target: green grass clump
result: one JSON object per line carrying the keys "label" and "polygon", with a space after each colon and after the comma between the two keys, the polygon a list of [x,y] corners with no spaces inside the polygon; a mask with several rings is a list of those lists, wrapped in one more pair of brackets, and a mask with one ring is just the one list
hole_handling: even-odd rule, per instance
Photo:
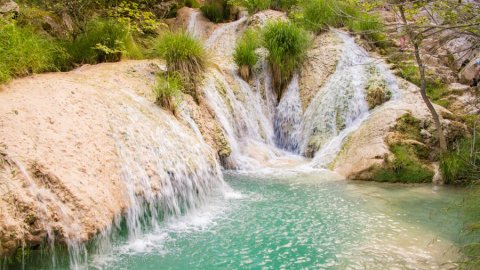
{"label": "green grass clump", "polygon": [[201,74],[206,67],[207,59],[205,48],[201,42],[193,37],[189,33],[183,32],[167,32],[157,40],[155,47],[158,56],[166,61],[167,68],[167,72],[171,73],[174,72],[178,72],[184,80],[186,92],[192,95],[197,101],[196,83]]}
{"label": "green grass clump", "polygon": [[359,14],[354,2],[348,0],[342,1],[320,0],[304,0],[300,2],[300,6],[303,11],[302,16],[300,16],[300,23],[308,30],[317,33],[327,30],[329,26],[334,27],[340,27],[345,25],[348,20],[355,19]]}
{"label": "green grass clump", "polygon": [[260,45],[260,40],[257,32],[249,29],[244,33],[242,37],[237,44],[235,48],[234,55],[233,53],[234,60],[239,68],[239,74],[245,79],[249,79],[252,68],[257,62],[259,58],[255,51]]}
{"label": "green grass clump", "polygon": [[270,8],[272,1],[270,0],[231,0],[229,3],[234,6],[240,6],[246,8],[250,15],[260,11],[265,10]]}
{"label": "green grass clump", "polygon": [[440,159],[440,168],[446,184],[453,184],[466,185],[476,180],[480,180],[480,157],[478,152],[480,148],[480,138],[476,137],[474,142],[473,138],[465,138],[459,141],[455,149],[442,155]]}
{"label": "green grass clump", "polygon": [[390,146],[390,150],[394,156],[393,161],[387,161],[385,167],[378,169],[374,175],[373,180],[381,182],[391,182],[414,183],[420,183],[431,182],[434,174],[432,170],[422,164],[420,160],[416,156],[415,150],[412,146],[396,144]]}
{"label": "green grass clump", "polygon": [[380,17],[374,14],[364,13],[359,13],[356,17],[348,18],[346,23],[349,29],[354,32],[359,34],[366,40],[371,43],[380,48],[387,48],[389,44],[386,37],[385,32],[384,25],[381,20]]}
{"label": "green grass clump", "polygon": [[289,12],[298,4],[298,0],[271,0],[271,3],[270,8],[276,10],[287,12]]}
{"label": "green grass clump", "polygon": [[273,80],[275,85],[275,89],[277,93],[277,98],[280,99],[284,88],[290,79],[294,72],[300,65],[304,59],[310,42],[309,36],[306,31],[294,24],[282,21],[269,22],[265,27],[262,34],[262,39],[263,45],[269,52],[268,60],[272,70]]}
{"label": "green grass clump", "polygon": [[159,38],[155,46],[157,54],[166,61],[168,72],[179,72],[183,75],[194,76],[201,73],[206,66],[206,52],[202,43],[197,39],[196,39],[186,32],[167,32]]}
{"label": "green grass clump", "polygon": [[35,73],[58,70],[65,60],[66,55],[63,49],[56,43],[52,40],[37,34],[32,30],[28,28],[22,28],[12,23],[8,23],[0,26],[0,83],[4,83],[14,77],[20,76],[24,76]]}
{"label": "green grass clump", "polygon": [[185,88],[184,87],[182,76],[178,73],[174,72],[170,73],[166,72],[167,73],[158,75],[156,84],[154,89],[155,99],[155,103],[160,106],[168,110],[169,110],[175,114],[177,110],[178,100]]}
{"label": "green grass clump", "polygon": [[227,1],[228,0],[207,0],[204,5],[200,8],[205,17],[206,17],[211,21],[217,23],[227,20],[230,16],[230,12],[229,5]]}
{"label": "green grass clump", "polygon": [[104,62],[113,62],[120,61],[124,57],[137,58],[141,57],[141,52],[133,39],[128,27],[125,25],[113,19],[103,19],[97,18],[88,24],[84,33],[80,34],[74,42],[67,45],[67,49],[72,57],[72,61],[77,64],[92,64]]}

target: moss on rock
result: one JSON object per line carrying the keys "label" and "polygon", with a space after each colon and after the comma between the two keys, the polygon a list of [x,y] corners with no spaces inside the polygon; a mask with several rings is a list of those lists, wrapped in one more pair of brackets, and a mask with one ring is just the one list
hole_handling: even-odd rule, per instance
{"label": "moss on rock", "polygon": [[391,153],[391,155],[385,155],[383,165],[376,165],[370,169],[371,179],[375,181],[386,182],[421,183],[430,182],[434,175],[434,170],[428,165],[429,147],[422,142],[420,120],[407,113],[398,118],[397,122],[385,139]]}

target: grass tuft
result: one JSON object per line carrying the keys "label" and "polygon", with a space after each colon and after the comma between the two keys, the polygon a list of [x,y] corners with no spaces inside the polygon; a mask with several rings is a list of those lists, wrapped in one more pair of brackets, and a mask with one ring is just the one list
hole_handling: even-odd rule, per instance
{"label": "grass tuft", "polygon": [[304,59],[310,42],[309,36],[306,31],[294,24],[288,22],[278,21],[267,23],[263,31],[262,38],[263,45],[269,52],[268,60],[270,64],[278,100],[280,100],[284,88],[287,84],[294,72],[300,65]]}
{"label": "grass tuft", "polygon": [[18,76],[24,76],[35,73],[58,70],[57,66],[61,66],[67,57],[65,51],[57,44],[52,40],[37,34],[32,30],[28,28],[23,28],[18,26],[13,23],[9,23],[0,26],[0,83],[6,82],[12,78]]}
{"label": "grass tuft", "polygon": [[166,73],[157,75],[157,81],[154,89],[155,99],[155,103],[160,106],[176,114],[178,104],[181,94],[184,90],[184,86],[182,76],[178,73],[174,72],[170,73],[166,72]]}
{"label": "grass tuft", "polygon": [[167,68],[167,72],[170,73],[178,72],[184,80],[186,92],[197,100],[198,100],[196,89],[196,82],[206,67],[207,57],[205,49],[201,42],[193,37],[189,33],[183,32],[167,32],[158,39],[155,46],[158,56],[166,61]]}
{"label": "grass tuft", "polygon": [[250,76],[253,67],[257,62],[259,58],[255,51],[260,45],[260,40],[256,31],[249,29],[244,33],[242,37],[238,42],[235,48],[234,55],[233,53],[234,60],[239,68],[239,72],[242,78],[248,80]]}

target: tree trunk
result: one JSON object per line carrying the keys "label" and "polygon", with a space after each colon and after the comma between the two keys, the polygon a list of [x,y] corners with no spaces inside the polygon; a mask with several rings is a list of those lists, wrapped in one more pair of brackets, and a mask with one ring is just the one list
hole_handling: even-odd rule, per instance
{"label": "tree trunk", "polygon": [[441,151],[444,152],[447,150],[447,145],[446,141],[438,114],[435,109],[433,105],[429,99],[426,93],[426,84],[425,67],[422,60],[420,55],[419,40],[417,40],[421,37],[417,37],[409,26],[406,18],[404,9],[402,5],[398,5],[403,24],[409,37],[410,41],[414,47],[414,51],[416,62],[418,66],[420,75],[420,83],[421,81],[420,89],[421,95],[424,102],[428,108],[432,116],[435,125],[437,138],[440,144]]}
{"label": "tree trunk", "polygon": [[439,116],[430,100],[429,99],[426,93],[426,86],[425,67],[422,60],[420,56],[419,47],[417,43],[414,44],[415,55],[416,61],[419,68],[421,85],[420,88],[421,95],[423,100],[427,106],[432,116],[435,125],[437,138],[439,141],[442,152],[445,152],[447,149],[447,145],[439,117]]}

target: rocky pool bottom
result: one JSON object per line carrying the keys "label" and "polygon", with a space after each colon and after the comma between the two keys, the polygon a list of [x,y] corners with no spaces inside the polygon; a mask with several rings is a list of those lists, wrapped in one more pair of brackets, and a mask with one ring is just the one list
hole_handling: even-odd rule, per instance
{"label": "rocky pool bottom", "polygon": [[59,248],[52,251],[34,251],[19,253],[14,264],[3,262],[2,269],[66,269],[70,268],[109,269],[309,269],[379,269],[383,268],[416,269],[443,269],[456,268],[454,263],[459,257],[456,247],[460,241],[459,234],[462,225],[455,206],[462,198],[462,191],[454,188],[428,185],[403,185],[331,180],[331,176],[320,171],[306,173],[258,174],[248,174],[225,172],[225,179],[231,188],[213,197],[202,207],[177,218],[167,218],[156,227],[150,228],[136,237],[128,237],[125,231],[119,230],[109,237],[103,237],[87,246],[88,255],[81,258],[87,264],[75,264],[70,261],[68,252]]}

